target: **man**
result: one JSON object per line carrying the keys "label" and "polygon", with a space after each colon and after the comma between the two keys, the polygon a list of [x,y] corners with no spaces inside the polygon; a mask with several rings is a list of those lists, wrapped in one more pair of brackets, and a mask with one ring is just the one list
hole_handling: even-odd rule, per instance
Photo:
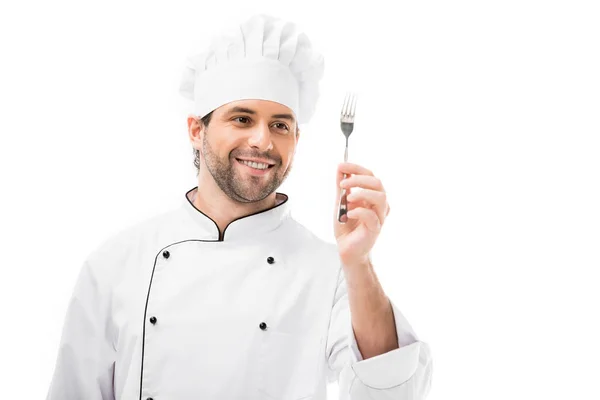
{"label": "man", "polygon": [[364,188],[349,195],[349,222],[340,225],[334,217],[336,245],[319,239],[291,217],[289,196],[275,191],[289,174],[300,135],[298,124],[307,122],[314,111],[324,60],[311,47],[306,35],[296,32],[293,25],[261,14],[248,20],[231,33],[217,40],[208,52],[190,58],[180,91],[194,102],[194,114],[188,118],[188,135],[197,155],[198,185],[186,192],[181,206],[121,231],[93,251],[83,264],[67,314],[56,365],[48,395],[49,400],[326,399],[326,384],[338,380],[341,399],[360,400],[373,399],[424,400],[430,388],[432,365],[429,346],[418,338],[398,308],[385,296],[368,257],[389,210],[382,184],[366,167],[348,163],[340,164],[337,176],[338,198],[343,172],[352,176],[344,182],[346,188]]}

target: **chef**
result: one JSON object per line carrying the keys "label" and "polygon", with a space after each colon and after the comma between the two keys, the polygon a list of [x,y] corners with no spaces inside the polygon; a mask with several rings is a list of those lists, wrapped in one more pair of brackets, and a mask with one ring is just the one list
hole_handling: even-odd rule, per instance
{"label": "chef", "polygon": [[[429,346],[419,339],[397,306],[384,294],[369,256],[389,210],[383,185],[366,167],[350,163],[340,163],[337,173],[337,195],[343,187],[350,190],[348,223],[338,224],[333,211],[336,243],[323,242],[291,216],[292,199],[276,190],[289,174],[300,135],[299,124],[308,122],[314,112],[324,60],[312,47],[305,33],[299,33],[292,23],[259,14],[217,38],[207,51],[189,58],[179,90],[192,101],[194,112],[188,119],[188,136],[197,156],[198,185],[184,192],[180,205],[119,231],[90,252],[83,263],[66,315],[58,355],[47,398],[51,400],[326,399],[326,384],[338,382],[340,399],[359,400],[375,399],[425,400],[431,384],[432,362]],[[344,172],[350,176],[341,183]]]}

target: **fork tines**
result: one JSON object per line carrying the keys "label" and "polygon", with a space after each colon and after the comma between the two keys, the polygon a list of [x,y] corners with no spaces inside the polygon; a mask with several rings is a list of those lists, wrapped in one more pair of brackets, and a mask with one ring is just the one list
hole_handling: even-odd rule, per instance
{"label": "fork tines", "polygon": [[341,114],[341,118],[342,122],[353,122],[355,113],[356,103],[356,94],[352,92],[347,92],[342,108]]}

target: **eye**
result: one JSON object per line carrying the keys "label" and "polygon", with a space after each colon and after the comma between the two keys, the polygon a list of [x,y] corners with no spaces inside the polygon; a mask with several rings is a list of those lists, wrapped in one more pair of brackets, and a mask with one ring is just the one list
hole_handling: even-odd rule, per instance
{"label": "eye", "polygon": [[287,125],[283,123],[275,123],[274,126],[280,126],[276,129],[283,129],[281,130],[289,131],[289,129]]}
{"label": "eye", "polygon": [[243,116],[241,116],[233,118],[234,122],[236,120],[238,120],[240,123],[245,124],[251,120],[247,117]]}

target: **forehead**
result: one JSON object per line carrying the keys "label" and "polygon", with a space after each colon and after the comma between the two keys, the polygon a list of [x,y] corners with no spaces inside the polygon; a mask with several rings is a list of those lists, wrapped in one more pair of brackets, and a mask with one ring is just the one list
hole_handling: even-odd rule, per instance
{"label": "forehead", "polygon": [[222,113],[240,112],[240,109],[245,109],[248,111],[252,111],[252,113],[269,115],[274,114],[289,114],[294,115],[293,111],[288,107],[280,103],[272,101],[259,99],[250,99],[246,100],[239,100],[225,104],[219,108]]}

